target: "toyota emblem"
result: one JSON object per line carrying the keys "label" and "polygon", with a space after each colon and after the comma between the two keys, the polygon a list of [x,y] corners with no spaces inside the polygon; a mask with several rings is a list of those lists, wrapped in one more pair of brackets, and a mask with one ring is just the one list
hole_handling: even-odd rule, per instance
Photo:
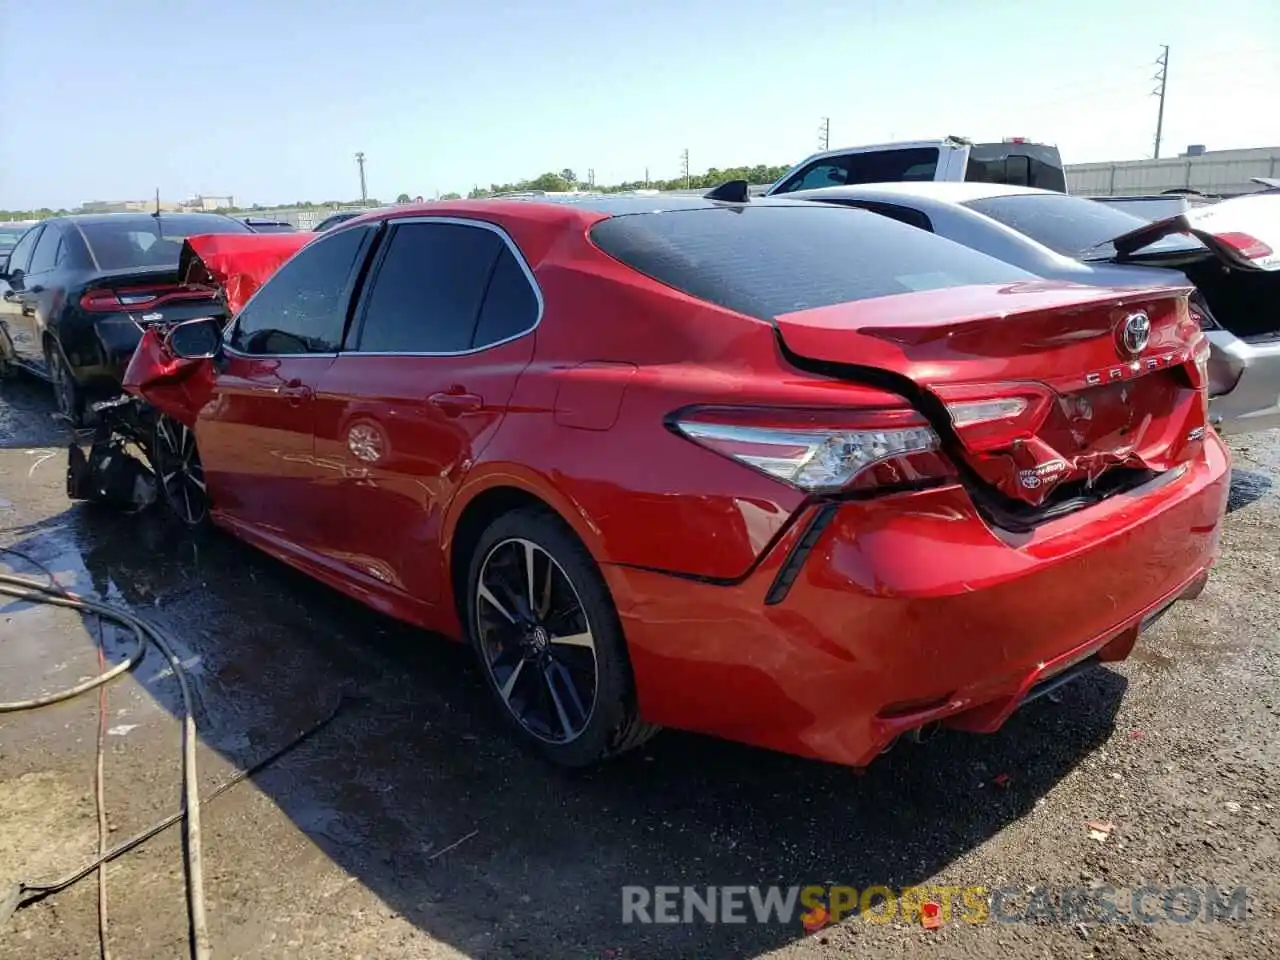
{"label": "toyota emblem", "polygon": [[1145,349],[1149,342],[1151,329],[1149,317],[1145,311],[1137,311],[1126,316],[1121,327],[1121,342],[1124,349],[1129,355],[1137,355]]}

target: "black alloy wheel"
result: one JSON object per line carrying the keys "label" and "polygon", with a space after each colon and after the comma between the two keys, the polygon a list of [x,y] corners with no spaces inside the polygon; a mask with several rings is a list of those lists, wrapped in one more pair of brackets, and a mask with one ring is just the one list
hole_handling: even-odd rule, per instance
{"label": "black alloy wheel", "polygon": [[161,414],[156,419],[153,436],[152,459],[160,495],[171,512],[183,525],[192,530],[203,528],[208,522],[209,504],[202,465],[193,431],[182,423]]}
{"label": "black alloy wheel", "polygon": [[54,391],[59,413],[73,426],[79,427],[83,424],[84,404],[79,387],[59,345],[53,341],[47,341],[45,345],[45,354],[46,366]]}
{"label": "black alloy wheel", "polygon": [[468,597],[469,633],[491,689],[506,716],[525,742],[553,761],[568,766],[582,766],[641,743],[656,729],[636,720],[630,667],[621,628],[606,586],[590,554],[558,518],[543,511],[523,510],[501,516],[483,535],[472,558]]}

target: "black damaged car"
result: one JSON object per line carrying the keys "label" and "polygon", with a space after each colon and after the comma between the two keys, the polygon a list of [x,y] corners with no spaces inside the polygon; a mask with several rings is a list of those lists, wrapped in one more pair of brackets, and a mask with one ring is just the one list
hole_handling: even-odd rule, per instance
{"label": "black damaged car", "polygon": [[11,364],[49,380],[55,387],[60,412],[76,425],[82,424],[87,404],[119,394],[122,373],[141,337],[143,325],[216,315],[222,309],[209,292],[182,286],[178,273],[179,257],[185,237],[204,234],[245,234],[254,232],[241,221],[218,214],[189,213],[71,215],[48,219],[31,227],[0,262],[0,365]]}

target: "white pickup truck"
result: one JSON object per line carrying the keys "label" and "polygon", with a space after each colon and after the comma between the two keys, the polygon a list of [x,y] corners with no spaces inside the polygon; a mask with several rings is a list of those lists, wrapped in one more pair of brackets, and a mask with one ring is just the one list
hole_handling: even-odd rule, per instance
{"label": "white pickup truck", "polygon": [[1065,175],[1059,151],[1053,146],[1028,142],[1023,138],[1010,138],[1000,142],[976,143],[956,136],[932,140],[908,141],[828,150],[812,155],[791,169],[765,191],[765,195],[776,195],[815,188],[872,183],[911,181],[963,181],[1007,184],[1066,192]]}

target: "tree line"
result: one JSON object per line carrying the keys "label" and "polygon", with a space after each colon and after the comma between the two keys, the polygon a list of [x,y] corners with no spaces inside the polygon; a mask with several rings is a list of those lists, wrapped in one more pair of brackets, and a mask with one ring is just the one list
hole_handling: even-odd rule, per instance
{"label": "tree line", "polygon": [[[790,167],[759,164],[752,166],[740,166],[722,169],[712,167],[704,172],[669,179],[637,180],[602,186],[580,179],[572,169],[566,168],[558,172],[547,172],[533,178],[502,184],[492,183],[488,187],[474,186],[466,195],[472,199],[488,197],[498,194],[529,191],[564,192],[583,190],[610,193],[647,189],[666,190],[693,189],[709,189],[729,180],[745,179],[752,184],[772,183],[784,174]],[[326,200],[321,202],[301,201],[290,204],[238,206],[218,209],[222,213],[246,214],[280,208],[321,209],[360,205],[361,201]],[[76,210],[43,208],[28,210],[0,210],[0,220],[34,220],[80,212]],[[439,201],[461,199],[461,193],[451,192],[438,196]],[[409,203],[413,197],[408,193],[400,193],[396,203]],[[371,198],[367,202],[371,207],[380,205],[379,200]]]}

